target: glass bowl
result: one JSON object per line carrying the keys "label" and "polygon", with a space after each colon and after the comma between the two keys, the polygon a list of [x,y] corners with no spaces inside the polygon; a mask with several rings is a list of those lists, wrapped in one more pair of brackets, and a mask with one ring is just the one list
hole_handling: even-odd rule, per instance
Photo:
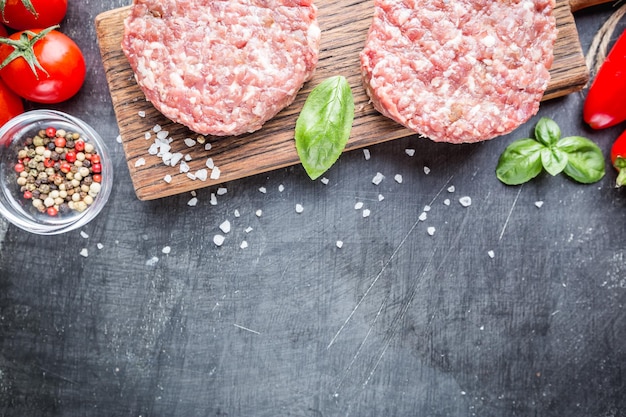
{"label": "glass bowl", "polygon": [[[113,180],[112,162],[106,146],[99,134],[83,121],[70,115],[54,110],[32,110],[15,117],[0,128],[0,214],[13,224],[29,232],[42,235],[50,235],[62,233],[82,227],[94,218],[102,209],[110,196]],[[98,154],[101,167],[97,166],[97,158],[93,156]],[[49,128],[54,128],[43,134]]]}

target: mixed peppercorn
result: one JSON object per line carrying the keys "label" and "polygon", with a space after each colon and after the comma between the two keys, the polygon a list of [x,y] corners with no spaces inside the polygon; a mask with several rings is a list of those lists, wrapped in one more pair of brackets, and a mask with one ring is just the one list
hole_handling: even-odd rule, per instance
{"label": "mixed peppercorn", "polygon": [[79,133],[48,127],[37,132],[35,136],[26,138],[24,146],[18,151],[17,160],[14,169],[18,175],[17,182],[24,199],[32,201],[32,205],[37,211],[53,216],[73,212],[82,212],[92,205],[101,188],[102,174],[102,168],[100,156],[94,146],[83,138]]}

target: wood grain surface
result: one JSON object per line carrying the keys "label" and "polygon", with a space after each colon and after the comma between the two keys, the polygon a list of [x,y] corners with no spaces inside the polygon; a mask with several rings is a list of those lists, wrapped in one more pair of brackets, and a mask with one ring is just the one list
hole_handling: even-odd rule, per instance
{"label": "wood grain surface", "polygon": [[[355,118],[351,137],[346,147],[347,151],[411,135],[411,131],[384,117],[374,110],[362,86],[359,70],[359,56],[372,18],[373,0],[356,0],[341,2],[330,0],[318,0],[318,17],[322,33],[320,60],[314,78],[304,86],[293,104],[281,112],[260,130],[252,134],[225,138],[209,137],[210,151],[199,145],[188,147],[183,140],[199,136],[183,126],[169,121],[149,103],[136,83],[131,69],[120,47],[123,34],[123,19],[128,15],[129,7],[120,8],[99,14],[95,20],[97,37],[130,174],[137,197],[141,200],[151,200],[234,180],[300,163],[292,140],[295,121],[309,91],[326,77],[339,74],[346,76],[353,90],[355,101]],[[588,80],[588,72],[581,49],[575,24],[568,0],[557,0],[555,12],[559,34],[555,46],[555,59],[551,73],[552,79],[543,100],[566,95],[582,89]],[[219,178],[206,180],[192,179],[178,167],[166,166],[158,156],[150,155],[147,150],[153,141],[144,137],[156,125],[161,126],[173,139],[171,152],[179,152],[187,155],[190,174],[206,168],[207,159],[211,158],[221,172]],[[164,181],[165,175],[171,175],[171,184]],[[577,9],[585,5],[577,0]],[[599,0],[585,0],[594,5]],[[139,112],[145,112],[145,117],[140,117]]]}

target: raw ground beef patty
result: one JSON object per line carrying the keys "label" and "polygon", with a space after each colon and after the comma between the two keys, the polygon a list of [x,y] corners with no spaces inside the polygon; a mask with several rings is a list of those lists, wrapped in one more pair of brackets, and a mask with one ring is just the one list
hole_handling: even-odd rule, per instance
{"label": "raw ground beef patty", "polygon": [[317,11],[311,0],[135,0],[130,15],[126,20],[122,48],[147,99],[168,118],[184,125],[196,132],[209,135],[237,135],[255,131],[293,101],[304,82],[311,78],[318,60],[320,32],[316,17]]}
{"label": "raw ground beef patty", "polygon": [[366,90],[377,110],[397,122],[433,140],[456,143],[481,141],[510,132],[536,114],[541,99],[550,79],[549,70],[552,64],[554,43],[557,33],[553,10],[556,2],[551,0],[375,0],[375,12],[365,45],[360,56],[362,73]]}

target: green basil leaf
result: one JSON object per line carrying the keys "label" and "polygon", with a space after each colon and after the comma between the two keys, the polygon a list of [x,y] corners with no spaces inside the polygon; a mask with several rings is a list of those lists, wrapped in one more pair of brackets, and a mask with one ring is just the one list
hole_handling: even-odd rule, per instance
{"label": "green basil leaf", "polygon": [[557,175],[563,171],[568,162],[568,154],[561,150],[556,147],[550,148],[545,147],[541,152],[541,160],[543,167],[547,172],[553,176]]}
{"label": "green basil leaf", "polygon": [[508,185],[518,185],[526,182],[535,177],[542,171],[541,152],[545,147],[540,143],[532,139],[528,138],[514,141],[505,150],[500,157],[498,163],[496,170],[497,178],[502,182]]}
{"label": "green basil leaf", "polygon": [[550,119],[543,116],[538,122],[535,128],[535,136],[536,140],[548,147],[554,146],[561,137],[561,131],[557,123]]}
{"label": "green basil leaf", "polygon": [[578,136],[572,136],[561,139],[555,146],[568,154],[568,162],[563,172],[573,179],[581,183],[587,184],[599,181],[605,174],[605,160],[601,150],[595,143],[586,138]]}
{"label": "green basil leaf", "polygon": [[354,100],[350,86],[345,77],[341,76],[334,76],[326,79],[310,92],[297,120],[295,130],[295,141],[297,152],[304,168],[311,179],[316,179],[329,169],[336,161],[343,151],[349,138],[354,117]]}

